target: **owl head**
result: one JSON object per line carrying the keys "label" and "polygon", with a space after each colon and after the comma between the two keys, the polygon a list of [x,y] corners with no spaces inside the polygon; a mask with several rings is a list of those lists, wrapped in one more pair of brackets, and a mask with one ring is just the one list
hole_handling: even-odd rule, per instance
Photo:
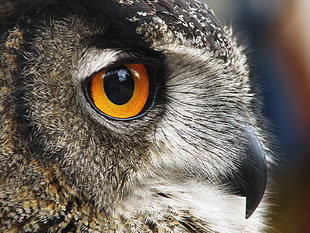
{"label": "owl head", "polygon": [[[194,0],[154,1],[93,0],[83,1],[77,0],[47,1],[1,1],[0,5],[4,12],[1,24],[1,60],[0,71],[1,95],[1,141],[0,176],[8,180],[0,187],[0,196],[21,188],[28,189],[30,202],[37,194],[43,202],[47,199],[37,187],[50,176],[62,185],[55,192],[63,197],[64,202],[73,193],[80,203],[88,203],[93,212],[104,213],[106,225],[118,232],[146,232],[145,225],[152,229],[161,229],[167,232],[228,232],[261,232],[264,225],[264,212],[266,205],[262,200],[267,180],[267,172],[272,160],[269,150],[268,139],[255,88],[253,84],[243,47],[233,38],[231,30],[221,25],[210,8],[202,2]],[[79,216],[90,215],[86,207]],[[47,191],[50,184],[44,186]]]}

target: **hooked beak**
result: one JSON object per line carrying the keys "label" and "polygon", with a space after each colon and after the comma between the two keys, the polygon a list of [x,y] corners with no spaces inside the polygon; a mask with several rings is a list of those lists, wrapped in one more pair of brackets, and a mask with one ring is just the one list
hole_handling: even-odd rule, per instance
{"label": "hooked beak", "polygon": [[266,187],[267,179],[267,165],[266,160],[265,153],[261,145],[257,136],[253,130],[249,126],[245,127],[245,131],[248,137],[248,141],[247,150],[249,160],[247,162],[248,166],[245,170],[243,176],[246,182],[243,183],[243,188],[246,198],[246,211],[245,216],[247,220],[253,213],[259,204],[263,196]]}
{"label": "hooked beak", "polygon": [[267,164],[266,160],[265,153],[257,136],[251,127],[246,125],[243,129],[245,141],[244,142],[244,150],[240,164],[238,166],[238,170],[235,171],[234,175],[225,178],[222,182],[228,185],[232,194],[238,195],[246,197],[246,209],[245,218],[248,219],[254,212],[258,206],[262,198],[265,191],[267,180]]}

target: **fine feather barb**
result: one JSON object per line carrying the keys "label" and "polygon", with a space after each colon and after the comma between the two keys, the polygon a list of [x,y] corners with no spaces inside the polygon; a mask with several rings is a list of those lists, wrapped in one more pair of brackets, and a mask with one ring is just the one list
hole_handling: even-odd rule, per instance
{"label": "fine feather barb", "polygon": [[14,17],[24,12],[26,12],[30,10],[38,9],[57,4],[57,0],[0,0],[0,19],[3,20],[9,18]]}

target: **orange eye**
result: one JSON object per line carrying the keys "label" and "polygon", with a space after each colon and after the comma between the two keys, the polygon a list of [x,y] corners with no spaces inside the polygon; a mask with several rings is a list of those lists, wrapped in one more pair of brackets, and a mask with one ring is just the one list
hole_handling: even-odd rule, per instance
{"label": "orange eye", "polygon": [[150,82],[146,68],[143,64],[127,64],[127,65],[112,69],[103,71],[96,74],[90,79],[90,96],[93,103],[98,110],[104,114],[113,118],[126,119],[139,115],[147,103],[149,97],[150,87]]}

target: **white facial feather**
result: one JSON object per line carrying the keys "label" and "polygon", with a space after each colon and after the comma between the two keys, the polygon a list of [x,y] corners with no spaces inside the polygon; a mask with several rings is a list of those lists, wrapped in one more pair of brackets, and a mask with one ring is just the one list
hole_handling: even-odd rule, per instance
{"label": "white facial feather", "polygon": [[78,67],[79,67],[75,75],[80,82],[85,80],[85,78],[89,77],[93,74],[112,64],[118,60],[119,59],[118,54],[121,52],[110,49],[108,49],[100,50],[95,48],[91,48],[86,51],[83,56],[79,63]]}
{"label": "white facial feather", "polygon": [[[195,215],[195,220],[206,223],[200,227],[208,232],[234,233],[245,232],[262,232],[266,226],[262,221],[264,213],[264,203],[256,211],[250,219],[245,219],[245,198],[227,194],[214,185],[208,184],[204,184],[193,181],[180,183],[161,177],[160,179],[154,180],[144,179],[143,184],[134,188],[132,194],[127,200],[123,202],[123,208],[120,208],[117,213],[131,220],[133,216],[144,214],[148,214],[150,220],[157,222],[164,218],[168,210],[175,214],[174,217],[176,221],[182,221],[182,219]],[[165,196],[157,195],[162,192]],[[166,227],[164,222],[162,228]]]}

